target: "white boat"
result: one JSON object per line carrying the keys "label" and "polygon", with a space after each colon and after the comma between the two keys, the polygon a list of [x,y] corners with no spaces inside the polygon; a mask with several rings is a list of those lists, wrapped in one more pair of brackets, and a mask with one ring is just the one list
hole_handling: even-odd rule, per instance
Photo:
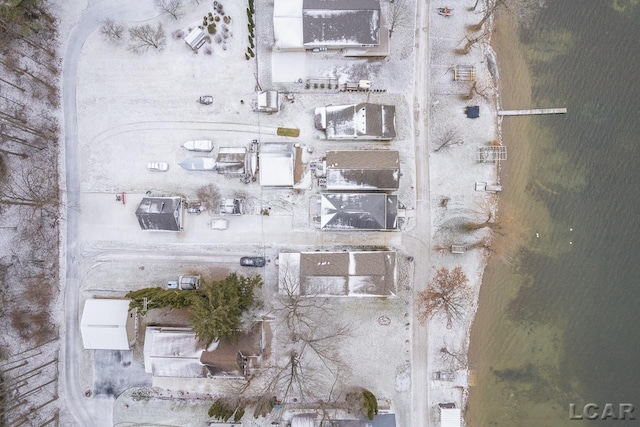
{"label": "white boat", "polygon": [[182,146],[185,149],[190,151],[205,152],[211,152],[214,148],[212,140],[190,140],[185,142]]}
{"label": "white boat", "polygon": [[191,158],[188,158],[178,163],[181,167],[187,170],[198,171],[215,171],[217,168],[216,159],[205,157],[195,157]]}

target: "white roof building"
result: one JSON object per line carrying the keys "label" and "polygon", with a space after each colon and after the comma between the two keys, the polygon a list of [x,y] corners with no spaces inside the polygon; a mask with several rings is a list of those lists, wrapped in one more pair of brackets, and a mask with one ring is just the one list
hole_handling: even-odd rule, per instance
{"label": "white roof building", "polygon": [[260,145],[259,158],[259,171],[260,185],[274,187],[292,187],[294,183],[294,151],[291,143],[263,143]]}
{"label": "white roof building", "polygon": [[85,302],[84,310],[81,321],[81,332],[84,349],[115,350],[129,350],[131,341],[135,339],[136,327],[136,318],[135,311],[129,311],[129,300],[97,299],[90,299]]}
{"label": "white roof building", "polygon": [[460,408],[444,408],[440,407],[440,427],[461,427],[461,412]]}
{"label": "white roof building", "polygon": [[206,34],[202,28],[196,27],[186,36],[184,38],[185,42],[189,45],[190,48],[197,52],[197,51],[205,42]]}

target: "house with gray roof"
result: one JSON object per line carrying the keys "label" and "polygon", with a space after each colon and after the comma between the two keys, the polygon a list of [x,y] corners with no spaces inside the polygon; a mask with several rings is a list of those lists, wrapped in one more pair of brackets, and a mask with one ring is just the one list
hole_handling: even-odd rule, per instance
{"label": "house with gray roof", "polygon": [[399,186],[400,169],[399,152],[387,150],[356,150],[354,151],[328,151],[324,165],[324,171],[326,183],[326,189],[332,191],[393,191],[398,190]]}
{"label": "house with gray roof", "polygon": [[320,198],[320,228],[324,231],[395,231],[398,227],[398,196],[381,193],[321,193]]}
{"label": "house with gray roof", "polygon": [[310,252],[278,253],[279,292],[285,294],[317,296],[394,296],[396,292],[397,277],[396,256],[395,251],[356,251],[352,252]]}
{"label": "house with gray roof", "polygon": [[[364,55],[372,48],[371,54],[375,56],[388,56],[388,32],[385,28],[381,28],[381,11],[380,0],[274,0],[274,27],[275,51],[290,51],[319,48],[334,49],[361,49]],[[383,50],[377,49],[381,46],[385,46]]]}
{"label": "house with gray roof", "polygon": [[327,139],[332,140],[356,139],[371,140],[390,140],[396,137],[395,106],[367,103],[347,105],[332,105],[316,108],[314,120],[316,129],[324,130]]}
{"label": "house with gray roof", "polygon": [[155,231],[182,231],[183,207],[183,200],[179,197],[144,197],[140,203],[135,213],[141,229],[146,231],[150,230]]}
{"label": "house with gray roof", "polygon": [[380,23],[381,13],[379,0],[303,0],[302,18],[303,24],[303,44],[307,47],[331,47],[342,48],[346,47],[378,45],[380,41]]}

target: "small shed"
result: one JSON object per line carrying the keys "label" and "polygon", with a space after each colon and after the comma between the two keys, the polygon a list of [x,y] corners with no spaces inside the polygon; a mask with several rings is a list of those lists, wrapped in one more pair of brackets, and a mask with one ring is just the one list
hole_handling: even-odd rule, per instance
{"label": "small shed", "polygon": [[200,27],[196,27],[186,36],[184,38],[185,41],[190,48],[196,52],[197,52],[200,47],[205,43],[206,34],[204,30]]}
{"label": "small shed", "polygon": [[469,106],[467,107],[466,108],[466,112],[467,118],[478,118],[479,116],[479,106]]}
{"label": "small shed", "polygon": [[280,107],[279,96],[279,92],[275,90],[267,90],[258,93],[256,103],[256,111],[261,112],[274,113],[279,111]]}
{"label": "small shed", "polygon": [[89,299],[85,303],[80,326],[84,349],[109,350],[129,350],[131,341],[135,339],[136,327],[136,317],[135,310],[129,310],[129,305],[130,301],[126,299]]}

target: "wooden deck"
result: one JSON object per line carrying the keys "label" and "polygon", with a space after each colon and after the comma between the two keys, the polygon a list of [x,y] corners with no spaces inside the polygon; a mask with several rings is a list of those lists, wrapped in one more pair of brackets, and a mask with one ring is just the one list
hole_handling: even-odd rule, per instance
{"label": "wooden deck", "polygon": [[518,110],[502,110],[498,111],[498,116],[509,116],[528,115],[532,115],[555,114],[563,114],[567,113],[567,108],[551,108],[549,109],[540,109]]}

